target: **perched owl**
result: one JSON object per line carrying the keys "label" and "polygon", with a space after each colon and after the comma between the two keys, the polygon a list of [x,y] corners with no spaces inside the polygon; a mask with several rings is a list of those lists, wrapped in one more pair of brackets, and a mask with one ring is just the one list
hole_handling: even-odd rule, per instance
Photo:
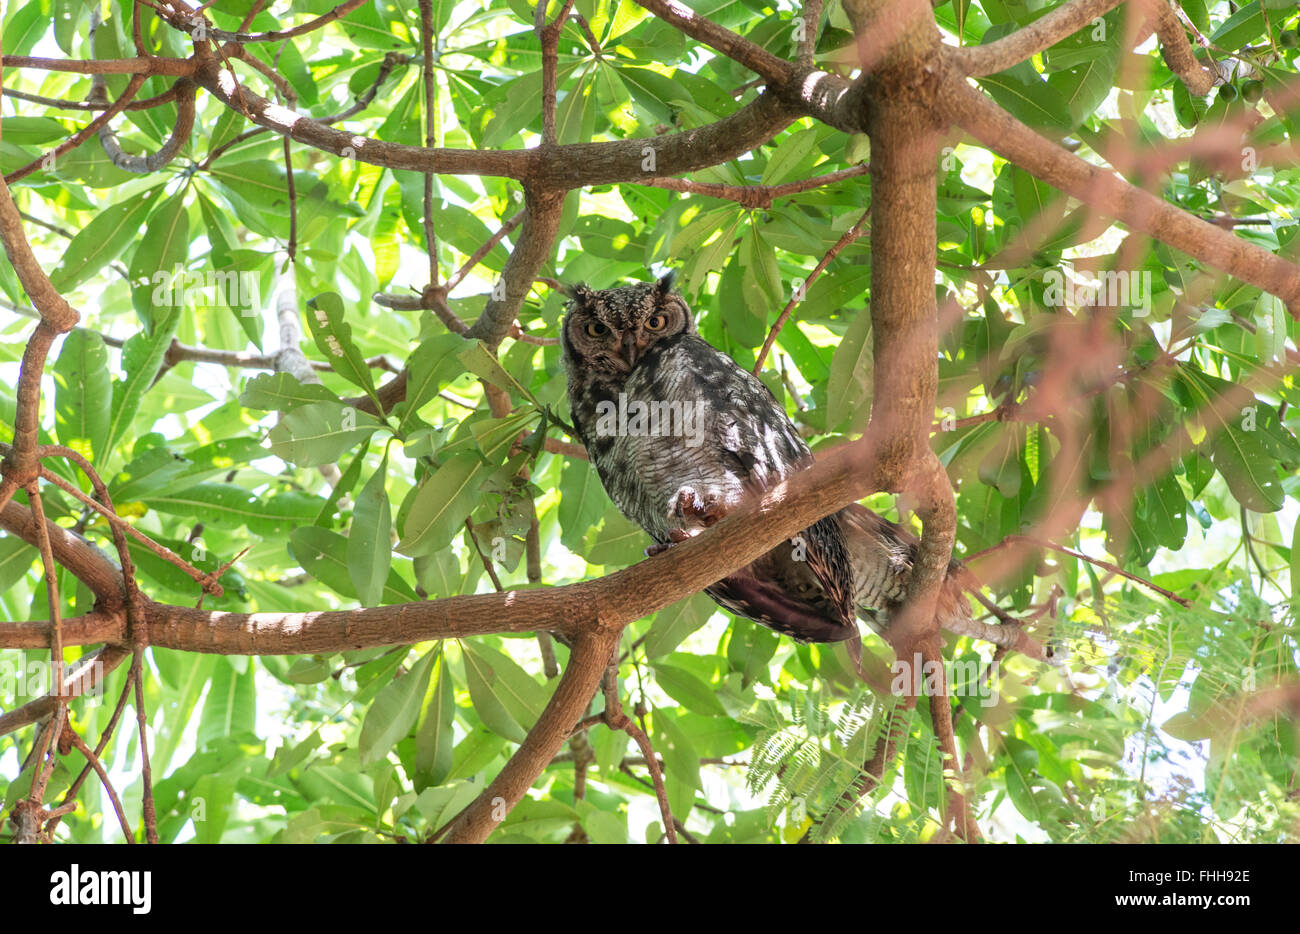
{"label": "perched owl", "polygon": [[[758,379],[702,339],[683,298],[672,290],[672,273],[658,281],[598,291],[581,284],[573,286],[561,334],[573,423],[608,494],[623,514],[641,526],[658,543],[646,551],[652,555],[716,522],[748,496],[762,492],[811,462],[809,449],[778,402]],[[836,642],[857,636],[856,609],[861,606],[890,610],[904,596],[917,540],[908,532],[856,504],[821,520],[745,568],[707,588],[706,593],[726,609],[805,642]]]}

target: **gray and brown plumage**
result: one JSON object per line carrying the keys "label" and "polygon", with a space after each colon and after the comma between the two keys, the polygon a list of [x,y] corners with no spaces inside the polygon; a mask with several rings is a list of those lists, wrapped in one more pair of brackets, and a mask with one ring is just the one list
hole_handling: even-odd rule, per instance
{"label": "gray and brown plumage", "polygon": [[[658,281],[596,291],[582,284],[572,286],[561,335],[573,423],[608,494],[623,514],[641,526],[657,542],[647,553],[656,553],[716,522],[748,496],[765,490],[811,463],[811,453],[784,410],[759,380],[699,336],[689,308],[675,291],[671,273]],[[856,503],[821,520],[745,568],[706,589],[706,593],[726,609],[804,642],[834,642],[857,637],[856,610],[860,606],[890,611],[904,596],[917,544],[915,537]],[[645,433],[612,426],[608,413],[658,405],[667,420],[674,402],[683,413],[689,403],[697,419],[687,437],[682,422]],[[959,590],[944,597],[941,611],[970,612]]]}

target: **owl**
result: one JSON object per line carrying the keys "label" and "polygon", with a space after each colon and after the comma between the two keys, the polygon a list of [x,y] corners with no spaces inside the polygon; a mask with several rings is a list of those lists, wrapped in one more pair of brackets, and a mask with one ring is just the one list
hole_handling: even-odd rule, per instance
{"label": "owl", "polygon": [[[811,452],[780,404],[757,378],[701,338],[686,302],[673,290],[671,273],[656,281],[594,291],[583,284],[571,286],[561,337],[573,423],[609,496],[624,515],[641,526],[655,542],[646,552],[654,555],[710,526],[747,498],[760,493],[811,463]],[[816,523],[705,591],[721,607],[804,642],[834,642],[857,637],[857,607],[892,609],[904,596],[918,541],[908,532],[856,503]]]}

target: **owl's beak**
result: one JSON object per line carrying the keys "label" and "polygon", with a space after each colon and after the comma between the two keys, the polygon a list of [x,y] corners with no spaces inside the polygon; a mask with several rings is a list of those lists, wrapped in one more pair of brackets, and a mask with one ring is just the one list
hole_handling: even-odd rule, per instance
{"label": "owl's beak", "polygon": [[636,330],[630,329],[623,333],[622,340],[623,356],[629,370],[635,365],[638,350],[637,335]]}

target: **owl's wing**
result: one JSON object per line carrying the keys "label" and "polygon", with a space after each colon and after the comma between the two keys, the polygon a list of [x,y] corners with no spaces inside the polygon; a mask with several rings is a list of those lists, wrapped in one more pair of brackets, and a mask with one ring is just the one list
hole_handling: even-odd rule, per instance
{"label": "owl's wing", "polygon": [[[819,520],[790,542],[782,544],[742,574],[720,581],[713,596],[729,609],[802,641],[824,642],[845,640],[857,634],[854,570],[839,517],[834,515]],[[720,358],[726,403],[717,410],[716,438],[723,456],[751,494],[759,493],[811,463],[810,451],[781,406],[764,384],[725,355],[710,348]],[[808,570],[818,586],[811,586]]]}

